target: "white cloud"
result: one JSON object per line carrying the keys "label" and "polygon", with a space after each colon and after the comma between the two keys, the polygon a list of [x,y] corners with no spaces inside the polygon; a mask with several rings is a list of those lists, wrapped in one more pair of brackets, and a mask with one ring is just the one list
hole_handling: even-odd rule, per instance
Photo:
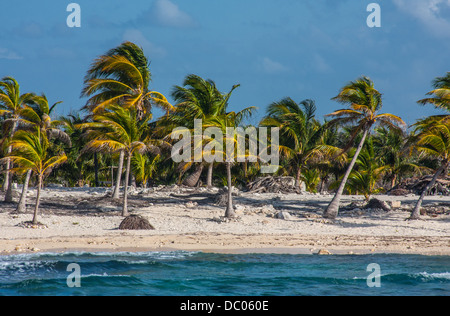
{"label": "white cloud", "polygon": [[268,73],[273,74],[277,73],[281,73],[285,72],[289,70],[287,67],[280,63],[276,61],[274,61],[267,57],[261,59],[260,64],[262,70]]}
{"label": "white cloud", "polygon": [[150,10],[150,19],[153,20],[149,22],[164,26],[182,28],[195,27],[197,24],[191,16],[184,12],[175,4],[169,0],[156,0]]}
{"label": "white cloud", "polygon": [[417,19],[433,32],[437,36],[443,36],[450,37],[450,21],[449,17],[450,7],[450,0],[394,0],[395,5],[402,11],[412,16]]}
{"label": "white cloud", "polygon": [[18,60],[23,59],[23,57],[19,55],[15,52],[6,48],[0,48],[0,59],[14,60]]}
{"label": "white cloud", "polygon": [[136,29],[127,29],[123,35],[123,40],[132,42],[141,47],[142,47],[146,55],[151,57],[154,56],[158,57],[162,57],[166,55],[166,51],[163,47],[159,47],[149,41],[142,33],[142,32]]}

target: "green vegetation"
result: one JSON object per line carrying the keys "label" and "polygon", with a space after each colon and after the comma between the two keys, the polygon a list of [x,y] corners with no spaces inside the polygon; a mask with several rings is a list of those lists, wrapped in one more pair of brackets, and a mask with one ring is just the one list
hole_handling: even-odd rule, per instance
{"label": "green vegetation", "polygon": [[[127,196],[130,182],[145,187],[153,185],[183,183],[189,186],[228,186],[228,204],[224,217],[235,217],[231,193],[233,184],[243,186],[261,175],[262,160],[253,161],[246,151],[244,162],[210,163],[204,155],[201,161],[175,163],[171,158],[171,150],[175,142],[170,136],[176,127],[183,127],[194,136],[195,119],[202,119],[202,131],[212,127],[222,132],[228,142],[237,142],[237,135],[227,135],[227,128],[247,128],[246,119],[254,113],[255,107],[244,107],[239,111],[230,111],[228,103],[240,84],[233,85],[227,93],[221,92],[213,80],[205,79],[193,74],[187,75],[182,85],[173,87],[171,96],[174,101],[172,106],[164,95],[150,89],[151,73],[148,60],[141,48],[130,42],[126,42],[94,60],[87,73],[81,95],[89,99],[80,113],[54,118],[54,110],[60,101],[50,106],[46,96],[32,93],[21,94],[18,82],[9,76],[0,81],[0,104],[2,181],[6,202],[12,202],[12,181],[25,183],[17,211],[24,212],[26,192],[30,182],[38,188],[38,195],[33,222],[37,222],[40,189],[46,183],[58,183],[68,186],[110,186],[114,189],[112,198],[119,199],[122,182],[122,216],[128,216]],[[421,203],[428,190],[440,175],[447,174],[450,161],[450,120],[448,114],[421,119],[408,128],[399,116],[380,112],[383,104],[382,95],[368,77],[361,77],[343,86],[334,100],[347,106],[328,115],[332,119],[322,120],[316,116],[317,105],[309,98],[298,103],[289,97],[270,104],[258,127],[279,127],[279,145],[280,163],[276,176],[293,176],[297,186],[312,192],[336,191],[333,199],[324,214],[327,219],[338,216],[340,198],[344,194],[357,194],[369,199],[372,195],[392,189],[403,179],[428,173],[434,174],[433,180],[424,191],[411,215],[411,219],[419,219]],[[417,102],[422,105],[430,104],[450,112],[450,73],[433,81],[433,90],[427,93],[428,97]],[[203,135],[200,153],[210,148],[214,138]],[[164,110],[165,114],[158,118],[153,118],[152,111],[154,105]],[[215,155],[227,155],[215,147]]]}

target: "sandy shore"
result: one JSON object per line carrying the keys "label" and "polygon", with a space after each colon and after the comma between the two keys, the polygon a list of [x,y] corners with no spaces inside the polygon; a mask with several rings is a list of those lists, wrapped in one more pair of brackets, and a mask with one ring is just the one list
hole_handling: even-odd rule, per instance
{"label": "sandy shore", "polygon": [[[354,207],[342,211],[337,221],[324,220],[321,215],[332,195],[262,194],[240,193],[234,198],[239,219],[228,222],[222,221],[220,217],[224,215],[224,207],[216,204],[217,190],[195,189],[185,189],[174,186],[133,191],[130,197],[130,209],[132,213],[145,216],[156,229],[151,231],[122,231],[117,228],[123,219],[120,215],[120,201],[115,201],[108,197],[109,190],[105,188],[82,188],[78,189],[58,188],[45,189],[42,196],[42,209],[39,221],[48,227],[44,229],[20,228],[20,223],[31,220],[31,212],[35,193],[32,189],[29,194],[29,213],[16,215],[11,214],[15,204],[0,203],[0,254],[40,252],[93,251],[157,251],[178,250],[240,253],[244,252],[287,253],[313,254],[324,248],[333,254],[362,253],[404,253],[434,255],[450,255],[450,197],[428,197],[424,204],[427,214],[419,221],[405,221],[417,197],[413,195],[395,197],[382,195],[376,197],[387,202],[397,201],[396,207],[391,212],[359,209],[358,204],[363,204],[363,197],[345,196],[342,201],[343,206],[354,203]],[[286,219],[276,218],[281,211]]]}

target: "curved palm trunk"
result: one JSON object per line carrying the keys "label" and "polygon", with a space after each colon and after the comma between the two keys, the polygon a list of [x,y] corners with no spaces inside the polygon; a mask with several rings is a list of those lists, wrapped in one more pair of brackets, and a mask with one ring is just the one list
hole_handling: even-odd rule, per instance
{"label": "curved palm trunk", "polygon": [[207,186],[208,188],[212,188],[212,184],[213,170],[214,164],[212,163],[210,163],[208,167],[207,182]]}
{"label": "curved palm trunk", "polygon": [[123,205],[122,216],[124,216],[125,217],[129,215],[128,210],[127,200],[128,196],[128,188],[130,172],[131,160],[131,153],[128,153],[127,155],[127,159],[126,174],[124,188]]}
{"label": "curved palm trunk", "polygon": [[31,179],[32,170],[28,170],[26,176],[22,191],[20,199],[17,207],[15,211],[17,213],[24,213],[26,210],[26,203],[27,193],[29,185],[30,177]]}
{"label": "curved palm trunk", "polygon": [[338,214],[340,202],[346,183],[351,172],[362,149],[368,134],[368,130],[365,130],[362,139],[352,160],[347,170],[337,191],[333,199],[327,208],[323,215],[323,217],[331,219],[335,219]]}
{"label": "curved palm trunk", "polygon": [[38,223],[37,220],[38,213],[40,201],[40,197],[42,184],[42,175],[39,175],[38,178],[37,194],[35,208],[32,222],[35,226]]}
{"label": "curved palm trunk", "polygon": [[436,182],[439,176],[446,170],[448,166],[448,162],[445,162],[437,171],[434,175],[432,179],[425,188],[422,192],[420,197],[415,206],[415,207],[412,212],[410,217],[407,219],[411,220],[415,220],[420,219],[420,215],[421,206],[423,202],[424,198],[428,193],[429,191]]}
{"label": "curved palm trunk", "polygon": [[227,208],[225,213],[225,217],[228,218],[232,218],[236,216],[233,205],[232,192],[232,186],[231,167],[231,163],[227,162],[226,165],[227,173],[228,193],[228,199]]}
{"label": "curved palm trunk", "polygon": [[113,198],[115,199],[119,199],[120,187],[121,180],[123,169],[124,155],[125,155],[124,151],[121,151],[120,154],[118,169],[117,174],[116,183],[113,194]]}
{"label": "curved palm trunk", "polygon": [[204,167],[204,163],[203,162],[198,165],[197,166],[195,171],[184,180],[184,184],[190,187],[195,187],[197,184],[199,180],[202,173]]}

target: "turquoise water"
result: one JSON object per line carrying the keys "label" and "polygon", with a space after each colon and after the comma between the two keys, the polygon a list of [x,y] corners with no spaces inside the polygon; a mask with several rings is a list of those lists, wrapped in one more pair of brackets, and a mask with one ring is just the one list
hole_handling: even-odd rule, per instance
{"label": "turquoise water", "polygon": [[[450,256],[388,255],[351,255],[329,256],[265,254],[215,254],[195,252],[153,252],[151,253],[95,253],[39,254],[13,255],[0,257],[0,295],[114,295],[193,296],[264,296],[335,295],[450,295]],[[73,288],[68,287],[67,280],[73,270],[67,271],[68,265],[74,263],[79,265],[81,274],[80,283],[81,287]],[[372,263],[378,264],[381,270],[379,287],[368,287],[367,278],[374,270],[367,271],[367,266]]]}

